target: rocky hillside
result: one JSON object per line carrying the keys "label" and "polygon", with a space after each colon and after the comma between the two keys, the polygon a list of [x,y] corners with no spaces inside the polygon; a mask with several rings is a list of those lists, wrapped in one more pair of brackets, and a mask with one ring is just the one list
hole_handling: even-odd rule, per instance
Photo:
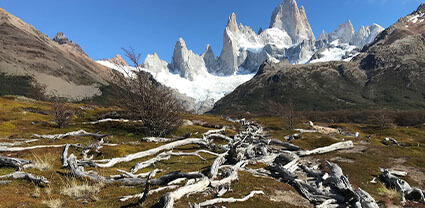
{"label": "rocky hillside", "polygon": [[[30,84],[38,83],[40,85],[45,85],[47,92],[74,99],[79,99],[101,95],[100,86],[108,84],[111,70],[95,62],[87,56],[79,46],[73,42],[67,39],[63,33],[58,33],[53,40],[26,23],[4,10],[0,8],[0,40],[1,44],[0,53],[0,80],[6,81],[2,79],[23,79],[24,76]],[[13,89],[6,92],[14,95],[19,89],[13,90]],[[6,90],[0,89],[1,94]]]}
{"label": "rocky hillside", "polygon": [[280,63],[265,62],[255,77],[218,102],[212,112],[217,113],[229,113],[242,112],[261,113],[270,101],[284,103],[291,99],[295,102],[299,110],[330,110],[350,108],[371,108],[384,107],[400,109],[425,108],[425,60],[425,7],[422,3],[418,10],[401,19],[381,33],[372,44],[366,46],[361,53],[349,62],[332,62],[301,65],[292,65]]}

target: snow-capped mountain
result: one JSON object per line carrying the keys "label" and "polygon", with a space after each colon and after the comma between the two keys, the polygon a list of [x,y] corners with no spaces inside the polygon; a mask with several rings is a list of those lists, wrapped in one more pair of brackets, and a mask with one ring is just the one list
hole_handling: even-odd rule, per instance
{"label": "snow-capped mountain", "polygon": [[[316,39],[310,26],[304,7],[298,7],[296,0],[284,0],[273,11],[270,23],[270,27],[257,33],[248,26],[238,23],[236,14],[232,13],[229,17],[223,35],[223,47],[219,57],[214,54],[212,47],[208,45],[204,53],[200,56],[189,49],[182,37],[176,43],[171,63],[167,63],[159,58],[157,54],[152,54],[147,56],[142,66],[144,71],[150,72],[158,81],[167,86],[176,89],[181,93],[203,103],[210,99],[212,104],[227,94],[233,91],[236,87],[252,78],[263,62],[267,60],[274,62],[287,61],[292,64],[300,64],[330,61],[348,61],[356,55],[362,47],[371,42],[384,29],[378,25],[362,26],[356,33],[350,21],[340,25],[336,30],[328,34],[324,32]],[[107,61],[99,61],[99,63],[111,67],[111,63]]]}

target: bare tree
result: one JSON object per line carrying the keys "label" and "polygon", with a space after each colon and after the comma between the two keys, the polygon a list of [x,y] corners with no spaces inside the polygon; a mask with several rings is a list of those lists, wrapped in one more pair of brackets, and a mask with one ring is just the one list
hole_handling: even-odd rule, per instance
{"label": "bare tree", "polygon": [[130,69],[130,68],[119,63],[114,63],[122,73],[116,73],[114,76],[114,83],[117,87],[116,92],[116,104],[124,110],[129,118],[143,121],[144,131],[151,136],[164,136],[176,128],[181,125],[181,119],[178,114],[182,111],[181,105],[174,95],[171,90],[157,82],[150,74],[142,71],[139,62],[140,58],[140,54],[136,54],[134,50],[131,47],[129,50],[123,49],[125,55],[133,63],[135,70]]}
{"label": "bare tree", "polygon": [[388,127],[393,123],[394,119],[391,115],[389,111],[385,108],[383,109],[378,110],[374,113],[373,118],[378,126],[383,129]]}
{"label": "bare tree", "polygon": [[53,112],[53,117],[54,115],[53,121],[56,125],[58,128],[62,128],[66,127],[69,123],[71,121],[72,117],[75,113],[71,106],[64,101],[64,100],[59,98],[55,98],[53,102],[52,110]]}
{"label": "bare tree", "polygon": [[287,122],[287,125],[288,129],[294,129],[297,121],[299,119],[299,115],[296,111],[295,103],[290,99],[287,104],[284,105],[280,103],[276,102],[270,102],[268,108],[269,108],[269,112],[278,116],[282,118]]}

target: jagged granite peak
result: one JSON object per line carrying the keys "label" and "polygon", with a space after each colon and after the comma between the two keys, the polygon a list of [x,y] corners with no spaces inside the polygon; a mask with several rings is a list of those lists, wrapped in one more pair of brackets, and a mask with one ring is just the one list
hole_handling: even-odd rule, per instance
{"label": "jagged granite peak", "polygon": [[239,67],[238,64],[238,54],[239,48],[238,43],[239,33],[239,29],[237,25],[237,22],[235,13],[232,13],[230,17],[229,18],[228,23],[224,31],[223,38],[223,48],[219,58],[221,63],[222,63],[222,66],[219,73],[224,75],[228,75],[233,74],[237,71]]}
{"label": "jagged granite peak", "polygon": [[318,38],[317,40],[328,40],[327,34],[326,34],[324,30],[322,30],[322,32]]}
{"label": "jagged granite peak", "polygon": [[148,69],[149,71],[158,73],[159,72],[164,72],[169,71],[168,67],[168,63],[165,61],[160,59],[156,52],[153,54],[148,54],[145,59],[142,65],[142,68]]}
{"label": "jagged granite peak", "polygon": [[61,45],[68,45],[75,49],[82,54],[87,55],[82,49],[79,45],[68,39],[63,32],[58,32],[54,37],[52,40],[56,42]]}
{"label": "jagged granite peak", "polygon": [[202,55],[201,56],[203,59],[205,63],[207,69],[209,73],[216,74],[219,70],[219,61],[215,55],[212,49],[211,45],[208,44],[206,49]]}
{"label": "jagged granite peak", "polygon": [[185,41],[180,37],[175,46],[171,64],[170,63],[170,68],[174,73],[178,73],[181,77],[186,78],[190,80],[194,80],[196,76],[200,75],[204,75],[208,72],[204,61],[202,57],[196,54],[193,51],[189,50],[188,51]]}
{"label": "jagged granite peak", "polygon": [[379,25],[374,23],[370,26],[361,26],[359,30],[355,35],[350,43],[357,46],[361,48],[367,44],[371,43],[377,36],[377,35],[383,31],[384,31],[384,28]]}
{"label": "jagged granite peak", "polygon": [[353,26],[350,20],[348,20],[343,24],[339,24],[337,29],[329,34],[328,36],[328,40],[331,42],[336,40],[338,39],[342,41],[344,43],[350,43],[352,40],[355,34],[355,31]]}
{"label": "jagged granite peak", "polygon": [[297,2],[294,0],[285,0],[277,6],[273,12],[270,24],[270,28],[278,28],[282,30],[286,31],[291,38],[294,43],[298,43],[304,40],[316,40],[312,30],[307,18],[304,7],[298,8]]}
{"label": "jagged granite peak", "polygon": [[230,29],[229,30],[229,31],[236,32],[238,31],[238,26],[236,18],[236,14],[234,13],[233,13],[229,16],[228,21],[226,28]]}

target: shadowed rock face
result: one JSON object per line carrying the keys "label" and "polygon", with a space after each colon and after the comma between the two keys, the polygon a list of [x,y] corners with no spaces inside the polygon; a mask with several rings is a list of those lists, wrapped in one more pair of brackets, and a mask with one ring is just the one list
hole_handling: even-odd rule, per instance
{"label": "shadowed rock face", "polygon": [[240,86],[232,93],[217,102],[212,113],[236,113],[241,112],[262,113],[269,101],[284,103],[291,99],[296,103],[299,110],[331,110],[353,108],[371,108],[384,107],[398,109],[425,109],[425,18],[424,5],[421,5],[418,10],[400,20],[378,35],[374,42],[364,48],[360,55],[356,56],[351,62],[334,62],[300,65],[292,65],[281,63],[276,63],[265,62],[252,80]]}
{"label": "shadowed rock face", "polygon": [[74,44],[63,35],[60,34],[56,37],[57,43],[31,26],[2,9],[0,9],[0,39],[1,43],[0,54],[0,72],[11,75],[28,76],[33,77],[36,82],[46,86],[47,91],[62,96],[74,99],[80,99],[86,97],[91,97],[100,94],[99,86],[108,85],[111,70],[98,64],[85,55],[76,44]]}
{"label": "shadowed rock face", "polygon": [[209,73],[215,74],[218,73],[220,67],[219,62],[219,61],[215,56],[211,46],[209,45],[207,45],[207,47],[203,54],[202,53],[202,57],[205,63],[206,67],[207,68]]}

